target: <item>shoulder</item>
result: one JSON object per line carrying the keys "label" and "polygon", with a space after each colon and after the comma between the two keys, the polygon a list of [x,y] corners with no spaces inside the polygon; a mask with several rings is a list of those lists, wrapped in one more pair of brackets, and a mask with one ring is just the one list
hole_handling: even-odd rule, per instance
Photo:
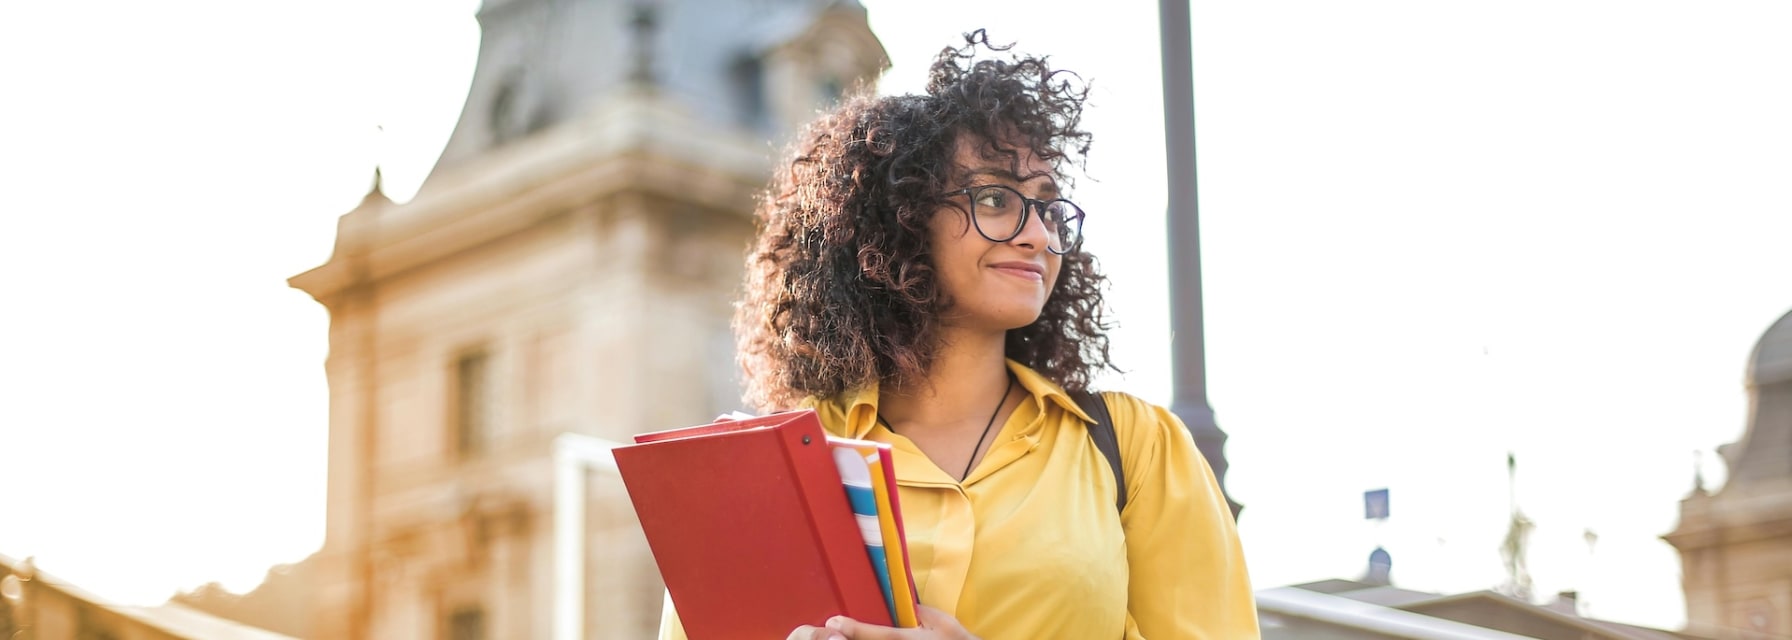
{"label": "shoulder", "polygon": [[1123,445],[1130,438],[1158,439],[1178,431],[1187,432],[1180,419],[1164,406],[1153,403],[1126,392],[1105,391],[1101,393]]}
{"label": "shoulder", "polygon": [[[1138,465],[1161,465],[1174,460],[1186,458],[1187,453],[1197,451],[1192,435],[1182,420],[1166,407],[1124,392],[1107,391],[1102,394],[1110,413],[1123,458],[1129,468]],[[1197,453],[1195,460],[1203,462]]]}

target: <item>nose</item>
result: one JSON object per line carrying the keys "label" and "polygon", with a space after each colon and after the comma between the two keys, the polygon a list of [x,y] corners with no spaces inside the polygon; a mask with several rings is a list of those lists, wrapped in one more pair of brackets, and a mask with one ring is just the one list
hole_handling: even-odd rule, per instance
{"label": "nose", "polygon": [[1044,250],[1048,247],[1050,232],[1046,227],[1043,207],[1043,203],[1027,202],[1026,207],[1026,213],[1022,227],[1017,235],[1011,239],[1009,243],[1034,251]]}

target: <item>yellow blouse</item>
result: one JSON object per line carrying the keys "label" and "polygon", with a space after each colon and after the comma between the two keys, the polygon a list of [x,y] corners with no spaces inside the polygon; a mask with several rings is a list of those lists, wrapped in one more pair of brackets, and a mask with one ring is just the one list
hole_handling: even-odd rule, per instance
{"label": "yellow blouse", "polygon": [[[832,400],[808,401],[829,433],[891,443],[913,572],[921,602],[952,615],[983,640],[1026,638],[1227,639],[1259,637],[1255,608],[1240,541],[1223,495],[1184,424],[1171,412],[1126,394],[1106,394],[1122,455],[1129,497],[1124,513],[1116,514],[1113,472],[1086,432],[1087,417],[1061,387],[1017,362],[1007,364],[1029,396],[1002,426],[986,454],[962,484],[934,464],[911,441],[878,425],[876,386]],[[661,640],[686,638],[668,599],[661,627]]]}

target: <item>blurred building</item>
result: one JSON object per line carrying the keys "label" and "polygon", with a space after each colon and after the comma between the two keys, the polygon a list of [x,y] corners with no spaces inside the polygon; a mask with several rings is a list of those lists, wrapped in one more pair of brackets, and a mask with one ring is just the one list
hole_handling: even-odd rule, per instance
{"label": "blurred building", "polygon": [[215,582],[175,594],[170,602],[259,628],[297,638],[313,637],[316,583],[315,575],[316,553],[300,562],[271,566],[260,584],[247,593],[236,593]]}
{"label": "blurred building", "polygon": [[293,640],[289,637],[215,616],[173,602],[153,607],[130,606],[113,603],[37,569],[29,559],[21,561],[0,555],[0,638],[28,640]]}
{"label": "blurred building", "polygon": [[1256,593],[1263,639],[1268,640],[1518,640],[1525,637],[1549,640],[1699,640],[1696,636],[1589,618],[1579,614],[1576,594],[1564,593],[1549,605],[1538,605],[1489,590],[1447,595],[1407,590],[1384,584],[1344,580],[1325,581],[1261,590]]}
{"label": "blurred building", "polygon": [[584,638],[649,637],[657,625],[663,588],[618,479],[600,472],[584,474],[582,558],[558,558],[554,542],[554,441],[564,433],[625,442],[631,434],[700,423],[739,404],[729,320],[750,233],[754,195],[770,177],[772,154],[798,122],[888,66],[884,51],[854,0],[710,0],[703,2],[580,0],[487,0],[477,15],[484,33],[463,114],[434,171],[412,202],[397,205],[375,189],[341,220],[330,261],[290,280],[328,308],[330,414],[326,541],[315,561],[317,603],[312,638],[545,638],[553,627],[556,568],[576,567]]}
{"label": "blurred building", "polygon": [[1693,493],[1682,501],[1679,526],[1664,538],[1681,552],[1682,574],[1690,630],[1725,638],[1792,638],[1792,312],[1778,319],[1761,337],[1749,359],[1744,380],[1749,399],[1748,423],[1742,439],[1719,449],[1728,470],[1728,480],[1713,494],[1697,481]]}

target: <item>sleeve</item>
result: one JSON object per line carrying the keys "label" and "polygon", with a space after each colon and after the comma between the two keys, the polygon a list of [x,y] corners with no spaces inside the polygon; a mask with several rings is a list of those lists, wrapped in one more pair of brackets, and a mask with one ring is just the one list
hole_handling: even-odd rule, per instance
{"label": "sleeve", "polygon": [[1125,465],[1129,501],[1121,515],[1130,572],[1127,639],[1231,639],[1260,637],[1257,614],[1242,547],[1228,503],[1210,469],[1181,420],[1165,409],[1124,394],[1111,394],[1108,399]]}
{"label": "sleeve", "polygon": [[668,592],[663,600],[661,621],[657,636],[658,640],[688,640]]}

